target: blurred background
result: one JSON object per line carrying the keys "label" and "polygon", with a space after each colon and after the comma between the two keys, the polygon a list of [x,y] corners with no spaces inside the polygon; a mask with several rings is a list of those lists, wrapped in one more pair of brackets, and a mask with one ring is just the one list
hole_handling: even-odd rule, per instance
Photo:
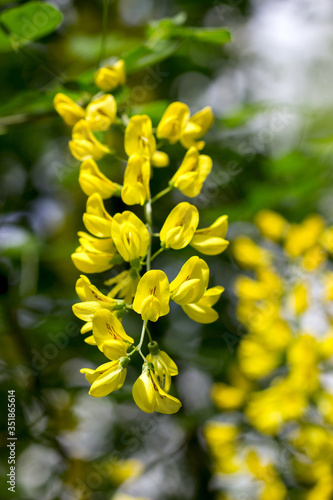
{"label": "blurred background", "polygon": [[[121,393],[99,399],[88,396],[88,385],[78,369],[100,365],[99,353],[83,342],[79,332],[82,323],[72,315],[71,305],[77,301],[74,286],[79,274],[69,257],[77,245],[77,231],[83,229],[82,220],[86,199],[78,184],[78,163],[68,150],[70,131],[53,109],[53,97],[58,90],[76,98],[89,96],[92,75],[101,57],[127,57],[130,69],[124,98],[133,113],[149,113],[156,124],[170,101],[186,101],[193,113],[210,104],[216,120],[207,137],[205,152],[213,158],[214,169],[194,203],[200,210],[202,228],[227,213],[230,223],[229,240],[243,233],[260,209],[272,209],[282,214],[288,221],[297,223],[313,212],[321,215],[328,225],[333,223],[333,91],[333,3],[329,0],[213,0],[153,0],[93,1],[55,0],[51,2],[64,16],[61,23],[30,44],[9,43],[0,35],[1,87],[0,118],[0,226],[1,342],[0,359],[1,403],[1,497],[28,500],[106,500],[121,492],[130,496],[151,499],[214,499],[218,490],[213,478],[214,468],[202,432],[202,426],[218,412],[209,395],[213,382],[224,382],[228,368],[236,356],[236,347],[243,330],[236,319],[233,283],[238,270],[231,251],[206,259],[211,269],[211,285],[223,285],[226,290],[217,306],[220,317],[212,326],[195,324],[178,308],[153,326],[153,334],[178,365],[180,373],[175,384],[184,408],[175,416],[143,414],[131,400],[131,384],[140,371],[139,363],[130,368],[129,377]],[[153,46],[159,19],[172,16],[178,26],[228,28],[232,39],[228,45],[190,37],[181,32]],[[8,459],[6,413],[8,389],[16,390],[17,485],[15,494],[7,490]],[[190,253],[186,250],[159,257],[159,266],[173,276]],[[177,192],[160,200],[154,222],[158,228],[173,205],[183,199]],[[305,492],[290,481],[288,495],[274,498],[309,498]],[[124,164],[115,161],[109,171],[114,181],[120,182]],[[157,191],[167,185],[169,173],[164,169],[154,186]],[[0,1],[0,18],[8,8],[29,3]],[[225,498],[247,500],[264,498],[257,493],[248,493]],[[101,55],[102,22],[108,23],[105,50]],[[111,202],[111,213],[122,209],[120,201]],[[109,4],[108,17],[105,21],[105,3]],[[333,497],[313,496],[313,500]]]}

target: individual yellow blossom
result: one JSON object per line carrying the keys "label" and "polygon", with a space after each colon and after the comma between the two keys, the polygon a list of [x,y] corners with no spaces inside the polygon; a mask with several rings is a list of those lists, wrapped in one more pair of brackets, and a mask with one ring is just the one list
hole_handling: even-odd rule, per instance
{"label": "individual yellow blossom", "polygon": [[278,301],[274,301],[269,298],[267,300],[263,300],[259,302],[255,302],[251,300],[239,300],[237,307],[237,318],[252,331],[256,333],[258,332],[262,332],[270,328],[275,321],[280,321],[281,319],[279,315],[280,308],[280,304]]}
{"label": "individual yellow blossom", "polygon": [[170,213],[164,223],[160,233],[160,238],[161,242],[166,248],[181,249],[187,246],[192,239],[195,231],[199,222],[199,213],[196,207],[186,202],[182,202],[177,205]]}
{"label": "individual yellow blossom", "polygon": [[306,311],[308,307],[308,288],[305,282],[297,282],[293,287],[288,297],[288,304],[290,309],[297,315],[299,315]]}
{"label": "individual yellow blossom", "polygon": [[319,240],[320,244],[324,247],[325,250],[331,254],[333,254],[333,226],[326,228],[322,233]]}
{"label": "individual yellow blossom", "polygon": [[228,247],[229,243],[225,238],[228,228],[228,217],[225,215],[219,217],[212,225],[206,228],[198,229],[196,230],[192,239],[190,245],[198,251],[206,255],[217,255],[221,253]]}
{"label": "individual yellow blossom", "polygon": [[86,159],[92,158],[96,160],[100,159],[106,154],[110,152],[109,148],[98,141],[91,131],[89,124],[86,120],[79,120],[75,125],[72,132],[72,139],[69,143],[69,145],[71,152],[75,158],[82,161]]}
{"label": "individual yellow blossom", "polygon": [[109,94],[106,94],[101,97],[90,102],[86,109],[86,116],[85,118],[88,123],[91,130],[99,131],[103,131],[108,130],[115,121],[117,110],[117,105],[115,100],[113,96]]}
{"label": "individual yellow blossom", "polygon": [[129,159],[125,170],[123,188],[121,192],[121,196],[124,203],[131,205],[138,204],[143,205],[149,199],[150,193],[149,187],[150,177],[150,170],[151,170],[149,158],[146,156],[141,156],[137,154],[133,154]]}
{"label": "individual yellow blossom", "polygon": [[142,475],[144,471],[144,465],[142,461],[137,459],[117,459],[113,458],[110,462],[106,462],[105,466],[109,474],[109,476],[113,484],[119,485],[126,481],[134,479]]}
{"label": "individual yellow blossom", "polygon": [[211,107],[207,106],[192,116],[187,123],[183,132],[180,140],[183,146],[188,149],[193,146],[200,150],[205,146],[205,142],[197,140],[206,134],[211,127],[214,120],[214,116]]}
{"label": "individual yellow blossom", "polygon": [[212,159],[208,156],[204,155],[200,155],[198,151],[195,147],[191,147],[187,152],[180,167],[170,181],[169,184],[179,189],[185,196],[192,197],[196,197],[200,192],[204,182],[212,169]]}
{"label": "individual yellow blossom", "polygon": [[324,229],[324,221],[319,215],[312,215],[307,218],[300,224],[291,224],[286,236],[285,247],[286,252],[292,257],[295,258],[303,254],[313,246],[317,244]]}
{"label": "individual yellow blossom", "polygon": [[167,109],[163,115],[157,129],[157,137],[161,139],[167,139],[172,145],[179,140],[186,149],[188,149],[193,146],[200,150],[204,147],[205,143],[202,141],[198,141],[210,128],[213,122],[214,117],[210,107],[206,107],[194,115],[190,119],[190,111],[187,105],[181,102],[173,102]]}
{"label": "individual yellow blossom", "polygon": [[269,251],[259,246],[252,240],[248,237],[242,236],[235,239],[233,243],[233,252],[234,256],[240,265],[246,268],[253,269],[262,266],[268,267],[270,263],[271,259],[271,255]]}
{"label": "individual yellow blossom", "polygon": [[124,146],[126,154],[130,157],[135,154],[148,157],[152,163],[159,167],[167,166],[169,163],[169,157],[164,153],[156,150],[156,141],[152,131],[152,122],[148,115],[134,115],[130,119],[125,131],[125,139]]}
{"label": "individual yellow blossom", "polygon": [[124,85],[126,81],[125,63],[124,60],[119,60],[112,65],[108,65],[99,69],[96,73],[94,78],[96,86],[102,90],[106,92],[112,90],[120,85]]}
{"label": "individual yellow blossom", "polygon": [[80,372],[85,374],[86,378],[91,385],[89,394],[94,397],[103,397],[119,389],[123,386],[126,377],[127,369],[126,367],[130,361],[130,358],[126,357],[122,357],[115,361],[104,363],[95,370],[87,368],[80,369]]}
{"label": "individual yellow blossom", "polygon": [[187,105],[181,102],[175,102],[170,104],[167,109],[164,113],[157,128],[157,132],[156,134],[159,139],[168,139],[171,144],[176,143],[181,137],[190,116],[190,111]]}
{"label": "individual yellow blossom", "polygon": [[83,222],[87,230],[95,236],[102,238],[111,238],[111,233],[112,221],[113,219],[106,210],[101,196],[98,192],[89,196],[86,205],[86,211],[83,216]]}
{"label": "individual yellow blossom", "polygon": [[312,247],[306,251],[303,257],[302,262],[302,266],[306,271],[311,272],[315,270],[322,264],[326,261],[327,257],[326,251],[325,251],[319,244]]}
{"label": "individual yellow blossom", "polygon": [[300,391],[311,393],[318,388],[319,380],[319,371],[318,367],[319,361],[318,350],[318,346],[315,338],[308,334],[302,334],[294,340],[288,350],[287,357],[290,367],[289,379],[293,385],[293,387],[298,387]]}
{"label": "individual yellow blossom", "polygon": [[203,295],[208,285],[209,277],[209,268],[205,261],[196,256],[193,256],[183,265],[178,275],[170,284],[170,298],[179,305],[186,305],[186,304],[198,302]]}
{"label": "individual yellow blossom", "polygon": [[156,322],[159,317],[169,313],[169,303],[170,289],[168,279],[164,272],[160,270],[150,270],[143,275],[139,282],[133,303],[133,309],[140,314],[143,320],[148,320]]}
{"label": "individual yellow blossom", "polygon": [[114,277],[104,282],[106,286],[114,285],[110,292],[109,292],[108,296],[112,298],[118,296],[119,298],[123,298],[126,304],[132,304],[132,300],[135,295],[138,283],[140,279],[140,275],[136,268],[131,268],[133,269],[123,271]]}
{"label": "individual yellow blossom", "polygon": [[81,275],[76,284],[76,292],[82,302],[72,305],[73,313],[79,318],[85,321],[85,325],[81,328],[81,333],[85,333],[92,329],[92,319],[96,311],[100,309],[106,309],[113,311],[120,305],[122,301],[111,298],[100,292],[90,281],[85,275]]}
{"label": "individual yellow blossom", "polygon": [[88,273],[96,273],[103,272],[109,269],[111,269],[114,264],[114,260],[116,253],[116,249],[111,238],[100,239],[83,232],[78,232],[80,245],[71,256],[74,264],[81,272]]}
{"label": "individual yellow blossom", "polygon": [[255,223],[262,235],[274,241],[278,241],[283,238],[288,228],[288,223],[281,215],[276,212],[269,210],[262,210],[255,216]]}
{"label": "individual yellow blossom", "polygon": [[120,321],[116,317],[116,316],[106,309],[103,309],[96,312],[93,317],[93,336],[100,351],[103,352],[106,357],[112,360],[115,360],[125,356],[128,348],[134,341],[131,337],[127,335]]}
{"label": "individual yellow blossom", "polygon": [[132,262],[146,255],[149,242],[149,233],[144,223],[133,213],[129,211],[125,211],[121,214],[119,213],[113,216],[111,231],[111,236],[118,251],[125,261]]}
{"label": "individual yellow blossom", "polygon": [[62,117],[66,124],[70,126],[74,126],[78,121],[85,118],[85,112],[83,108],[76,103],[70,98],[64,94],[58,92],[54,99],[54,106],[58,114]]}
{"label": "individual yellow blossom", "polygon": [[152,365],[148,363],[144,363],[142,373],[133,386],[132,394],[135,402],[140,409],[146,413],[152,413],[155,411],[166,414],[172,414],[178,412],[182,405],[178,399],[170,395],[161,388],[154,373]]}
{"label": "individual yellow blossom", "polygon": [[224,290],[224,288],[220,286],[215,286],[207,290],[199,301],[195,303],[191,303],[186,305],[182,305],[184,312],[193,320],[199,323],[206,324],[212,323],[218,319],[219,315],[212,307],[219,300],[220,296]]}
{"label": "individual yellow blossom", "polygon": [[215,405],[218,409],[225,410],[231,410],[238,409],[243,403],[245,399],[246,395],[246,391],[241,388],[230,386],[221,382],[214,384],[211,390],[211,397]]}
{"label": "individual yellow blossom", "polygon": [[171,384],[171,376],[176,376],[178,373],[178,367],[170,357],[165,352],[160,350],[157,342],[153,341],[148,344],[150,354],[146,356],[147,362],[152,364],[154,368],[154,372],[160,387],[167,392],[169,391]]}
{"label": "individual yellow blossom", "polygon": [[121,191],[121,187],[119,184],[115,183],[108,179],[105,175],[101,173],[96,163],[93,159],[87,159],[81,163],[80,169],[79,180],[80,187],[87,196],[90,196],[97,192],[103,199],[107,199],[115,195],[119,195]]}

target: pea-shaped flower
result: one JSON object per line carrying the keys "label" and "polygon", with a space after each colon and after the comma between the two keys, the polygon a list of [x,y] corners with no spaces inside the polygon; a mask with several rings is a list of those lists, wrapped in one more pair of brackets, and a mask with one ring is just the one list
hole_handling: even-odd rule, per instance
{"label": "pea-shaped flower", "polygon": [[134,342],[132,338],[127,335],[120,321],[107,309],[96,311],[93,318],[93,335],[97,346],[102,353],[109,359],[114,360],[126,355],[128,347]]}
{"label": "pea-shaped flower", "polygon": [[70,126],[74,126],[78,121],[85,118],[85,112],[83,108],[76,103],[69,97],[61,93],[57,93],[54,99],[54,106],[58,114],[62,117],[66,124]]}
{"label": "pea-shaped flower", "polygon": [[114,264],[114,260],[116,253],[116,249],[111,238],[96,238],[84,232],[80,232],[78,233],[80,245],[72,255],[72,260],[74,264],[81,272],[88,273],[96,273],[103,272],[112,268]]}
{"label": "pea-shaped flower", "polygon": [[116,194],[120,194],[121,190],[121,186],[118,184],[113,182],[104,175],[99,169],[96,163],[93,159],[87,159],[81,163],[80,170],[79,179],[79,183],[84,193],[88,196],[98,193],[103,199],[107,199],[111,197]]}
{"label": "pea-shaped flower", "polygon": [[133,213],[129,211],[124,211],[122,214],[118,213],[113,218],[111,232],[111,236],[118,251],[125,261],[132,262],[146,255],[149,242],[149,233],[144,223]]}
{"label": "pea-shaped flower", "polygon": [[192,197],[197,196],[200,192],[204,182],[212,169],[212,161],[210,157],[205,155],[200,155],[198,151],[195,147],[191,147],[187,152],[182,163],[177,171],[170,181],[170,185],[179,189],[185,196]]}
{"label": "pea-shaped flower", "polygon": [[212,323],[218,319],[219,315],[212,307],[219,300],[220,296],[224,290],[224,288],[220,286],[216,286],[207,290],[202,297],[198,302],[185,305],[182,306],[185,313],[193,320],[199,323],[206,324]]}
{"label": "pea-shaped flower", "polygon": [[88,199],[86,205],[86,211],[83,216],[83,222],[87,230],[95,236],[103,238],[109,238],[111,235],[112,218],[105,208],[102,197],[99,193],[93,193]]}
{"label": "pea-shaped flower", "polygon": [[228,217],[225,215],[218,218],[212,225],[207,228],[196,230],[190,244],[193,248],[206,255],[216,255],[221,253],[228,247],[229,243],[225,238],[228,228]]}
{"label": "pea-shaped flower", "polygon": [[192,239],[195,231],[199,222],[199,213],[196,207],[186,202],[180,203],[172,210],[164,223],[160,233],[160,238],[161,242],[166,248],[181,249],[187,246]]}
{"label": "pea-shaped flower", "polygon": [[130,157],[125,171],[123,188],[121,192],[121,196],[124,203],[131,205],[138,204],[143,205],[148,198],[149,200],[149,196],[150,166],[150,162],[148,157],[135,154]]}
{"label": "pea-shaped flower", "polygon": [[165,111],[157,128],[157,132],[156,134],[159,139],[167,139],[172,144],[176,143],[180,139],[182,134],[189,119],[190,115],[190,111],[188,107],[185,103],[179,102],[174,102],[168,106],[167,110]]}
{"label": "pea-shaped flower", "polygon": [[107,395],[114,391],[119,389],[123,386],[127,372],[127,366],[131,359],[127,357],[123,357],[117,360],[105,363],[100,366],[95,370],[87,368],[83,368],[79,371],[85,374],[86,378],[91,385],[89,393],[91,396],[98,397],[102,397]]}
{"label": "pea-shaped flower", "polygon": [[74,127],[72,133],[72,139],[69,143],[69,145],[71,152],[75,158],[82,161],[83,160],[90,158],[97,160],[102,158],[106,154],[110,152],[109,148],[98,141],[91,131],[88,122],[85,120],[79,120]]}
{"label": "pea-shaped flower", "polygon": [[117,107],[116,102],[113,96],[109,94],[106,94],[101,97],[92,101],[86,108],[86,116],[85,118],[89,125],[91,130],[102,131],[108,130],[112,124],[115,120],[117,111]]}
{"label": "pea-shaped flower", "polygon": [[160,350],[157,342],[153,341],[148,344],[150,354],[148,354],[146,358],[148,363],[152,364],[154,368],[154,372],[158,382],[161,388],[167,392],[169,391],[171,384],[171,376],[174,376],[178,374],[178,367],[170,357],[165,352]]}
{"label": "pea-shaped flower", "polygon": [[209,277],[209,268],[205,261],[196,256],[193,256],[183,265],[178,275],[170,284],[171,299],[180,305],[184,305],[197,302],[201,299],[208,285]]}
{"label": "pea-shaped flower", "polygon": [[106,66],[101,68],[96,72],[94,80],[97,87],[104,91],[110,91],[119,86],[120,85],[124,85],[126,80],[125,65],[124,60],[118,60],[115,64]]}
{"label": "pea-shaped flower", "polygon": [[156,151],[156,141],[152,131],[152,123],[150,118],[146,115],[135,115],[130,119],[125,131],[124,149],[126,153],[129,157],[135,154],[148,157],[155,166],[162,167],[169,165],[169,157],[164,152]]}
{"label": "pea-shaped flower", "polygon": [[168,279],[165,273],[160,270],[150,270],[143,275],[139,282],[133,303],[133,308],[137,313],[141,314],[143,320],[148,320],[156,322],[159,317],[169,313],[169,301],[170,291]]}
{"label": "pea-shaped flower", "polygon": [[152,413],[155,411],[166,414],[172,414],[177,412],[182,406],[180,401],[176,398],[170,395],[161,388],[153,371],[153,367],[147,363],[144,363],[142,373],[135,383],[134,383],[132,392],[134,400],[138,407],[143,411],[147,413]]}
{"label": "pea-shaped flower", "polygon": [[184,147],[188,149],[193,146],[200,150],[205,146],[205,142],[197,140],[206,134],[211,127],[214,119],[214,116],[210,107],[209,106],[204,108],[192,116],[186,125],[181,138],[181,142]]}

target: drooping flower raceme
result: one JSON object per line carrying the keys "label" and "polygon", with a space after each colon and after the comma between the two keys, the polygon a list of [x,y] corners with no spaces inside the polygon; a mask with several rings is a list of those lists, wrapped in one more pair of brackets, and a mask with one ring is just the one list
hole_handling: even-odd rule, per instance
{"label": "drooping flower raceme", "polygon": [[[209,156],[199,153],[204,146],[202,138],[213,123],[213,115],[210,108],[205,108],[192,116],[186,104],[177,102],[170,105],[163,115],[157,128],[157,137],[173,144],[179,141],[187,150],[170,175],[169,185],[152,196],[150,179],[158,174],[156,167],[166,167],[171,163],[165,151],[158,151],[151,118],[147,115],[119,116],[116,101],[121,107],[121,97],[105,93],[125,84],[125,64],[121,60],[114,64],[98,69],[94,81],[101,91],[87,102],[87,93],[77,102],[63,94],[58,94],[54,100],[55,108],[66,124],[74,128],[69,146],[73,156],[81,162],[79,170],[79,183],[84,194],[88,196],[83,221],[86,230],[78,232],[79,245],[72,255],[73,264],[83,273],[76,282],[76,291],[80,301],[73,305],[73,313],[84,322],[81,333],[88,334],[84,341],[96,349],[109,360],[95,369],[84,367],[81,371],[91,385],[90,394],[95,397],[103,397],[121,388],[125,381],[128,366],[134,354],[138,352],[144,361],[141,374],[133,386],[133,399],[144,412],[177,413],[182,403],[170,393],[172,377],[178,374],[177,365],[166,352],[160,349],[148,327],[170,313],[170,300],[179,305],[189,318],[200,323],[209,323],[218,319],[218,313],[213,307],[224,289],[220,286],[209,287],[209,267],[203,259],[197,256],[188,258],[172,281],[162,269],[151,269],[159,253],[192,247],[204,255],[217,255],[226,249],[227,216],[221,216],[208,228],[199,229],[199,212],[195,205],[184,201],[172,208],[159,232],[153,226],[153,207],[158,207],[157,200],[175,188],[186,196],[193,198],[200,194],[202,187],[212,168],[212,161]],[[139,339],[133,325],[129,327],[124,316],[136,313],[143,323]],[[123,149],[126,155],[123,179],[119,179],[113,168],[113,162],[123,155]],[[115,213],[108,199],[120,198],[119,202],[135,209]],[[97,288],[85,274],[103,274],[104,289]],[[143,352],[147,335],[149,339],[147,356]],[[123,145],[119,145],[119,133],[123,133]]]}

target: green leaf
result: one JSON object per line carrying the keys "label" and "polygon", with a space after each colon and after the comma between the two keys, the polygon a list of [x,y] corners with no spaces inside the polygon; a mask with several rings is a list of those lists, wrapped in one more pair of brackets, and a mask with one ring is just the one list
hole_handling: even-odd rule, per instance
{"label": "green leaf", "polygon": [[143,45],[136,48],[130,51],[122,57],[125,60],[127,73],[130,74],[141,69],[151,66],[169,57],[177,51],[179,47],[179,42],[171,42],[167,40],[161,40],[151,48]]}
{"label": "green leaf", "polygon": [[226,44],[231,42],[231,36],[229,31],[223,28],[203,28],[181,27],[177,27],[172,30],[172,35],[177,36],[184,38],[191,39],[205,43],[220,45]]}
{"label": "green leaf", "polygon": [[52,5],[42,2],[30,2],[20,6],[11,8],[3,12],[0,16],[0,22],[3,28],[3,33],[0,37],[0,50],[5,51],[9,51],[9,45],[5,43],[4,32],[6,30],[8,38],[13,42],[10,46],[14,45],[23,45],[29,42],[43,37],[53,32],[62,21],[62,14]]}

